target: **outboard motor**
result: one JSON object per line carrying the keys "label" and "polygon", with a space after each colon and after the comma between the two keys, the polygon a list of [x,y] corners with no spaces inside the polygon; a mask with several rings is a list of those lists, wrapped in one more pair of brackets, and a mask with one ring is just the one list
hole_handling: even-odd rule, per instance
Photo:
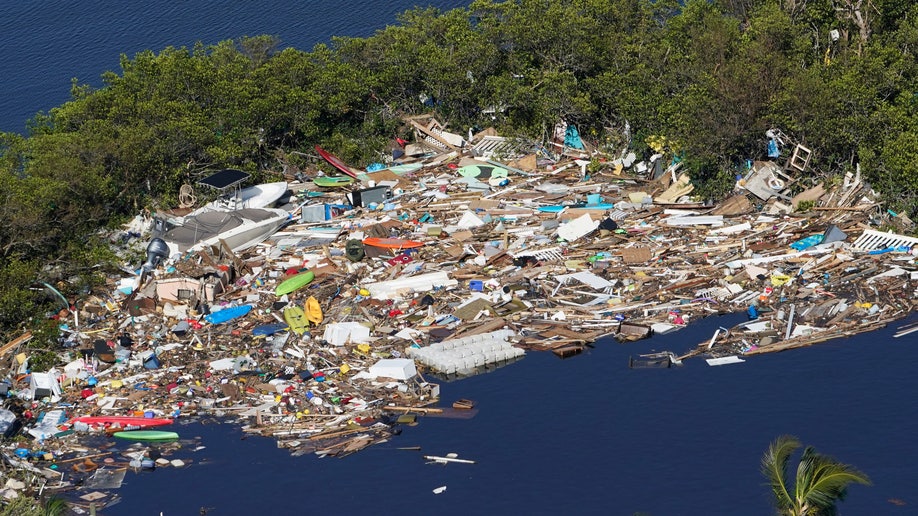
{"label": "outboard motor", "polygon": [[161,261],[169,256],[169,248],[165,241],[159,238],[153,238],[148,245],[146,249],[147,256],[146,261],[142,266],[142,269],[147,272],[151,271],[157,267]]}
{"label": "outboard motor", "polygon": [[159,218],[155,218],[153,222],[152,235],[154,238],[158,238],[164,235],[168,229],[167,225],[165,221]]}

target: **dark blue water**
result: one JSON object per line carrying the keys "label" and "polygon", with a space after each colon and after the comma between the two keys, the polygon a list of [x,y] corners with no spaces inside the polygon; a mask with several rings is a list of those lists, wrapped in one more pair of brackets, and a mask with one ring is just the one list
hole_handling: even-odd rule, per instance
{"label": "dark blue water", "polygon": [[22,1],[4,0],[0,7],[0,131],[24,132],[25,121],[40,111],[45,112],[69,99],[72,78],[77,77],[81,83],[99,86],[102,72],[118,70],[119,55],[123,53],[129,56],[146,49],[160,50],[167,46],[192,46],[198,41],[209,44],[246,35],[270,34],[280,38],[282,46],[310,50],[316,43],[329,42],[332,36],[368,36],[374,31],[396,23],[396,14],[418,5],[431,5],[445,10],[468,5],[468,0],[370,0],[337,0],[331,1],[297,0],[224,1],[218,0],[79,0],[38,0]]}
{"label": "dark blue water", "polygon": [[[470,420],[423,417],[417,427],[407,427],[392,441],[344,458],[292,457],[269,439],[247,437],[230,425],[187,425],[178,429],[184,437],[201,437],[205,450],[176,455],[196,461],[191,467],[129,475],[120,492],[125,501],[105,511],[112,515],[191,515],[201,507],[213,508],[211,514],[304,514],[316,511],[367,514],[542,514],[771,515],[769,492],[759,471],[760,456],[774,437],[787,433],[870,474],[873,487],[853,486],[840,514],[918,514],[918,475],[915,470],[917,424],[914,397],[918,383],[913,369],[918,356],[918,337],[891,338],[896,325],[874,333],[787,352],[750,358],[742,364],[709,368],[700,358],[672,370],[628,370],[628,355],[663,349],[684,351],[707,339],[718,326],[740,321],[740,316],[704,320],[681,332],[629,344],[603,340],[590,352],[563,361],[548,353],[535,353],[492,373],[442,385],[442,400],[447,403],[462,397],[478,400],[479,414]],[[442,455],[451,452],[479,462],[472,464],[426,465],[421,454]],[[448,489],[438,496],[431,492],[440,485]],[[395,449],[420,445],[421,452]],[[895,506],[889,499],[903,500],[909,505]]]}

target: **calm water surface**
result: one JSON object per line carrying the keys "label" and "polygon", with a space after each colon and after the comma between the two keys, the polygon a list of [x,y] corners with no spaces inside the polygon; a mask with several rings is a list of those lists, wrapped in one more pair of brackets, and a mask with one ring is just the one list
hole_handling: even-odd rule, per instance
{"label": "calm water surface", "polygon": [[[205,450],[175,455],[196,461],[191,467],[130,474],[120,492],[125,500],[105,512],[114,515],[190,514],[202,507],[213,508],[211,514],[299,514],[299,510],[379,514],[536,514],[771,515],[769,492],[759,472],[760,457],[771,440],[785,432],[870,474],[873,487],[854,486],[840,509],[842,515],[918,514],[918,479],[914,438],[918,431],[914,395],[918,386],[913,365],[918,358],[916,337],[890,338],[898,324],[877,332],[788,352],[750,358],[742,364],[709,368],[700,358],[672,370],[628,370],[628,355],[666,349],[684,351],[709,338],[717,328],[741,321],[741,315],[705,319],[680,332],[630,344],[602,340],[589,352],[563,361],[548,353],[534,353],[492,373],[441,385],[444,404],[463,397],[477,400],[480,412],[470,420],[423,417],[417,427],[407,427],[392,441],[344,458],[293,457],[266,438],[245,438],[234,426],[190,424],[177,429],[185,437],[200,437]],[[451,453],[478,461],[474,464],[426,465],[421,455]],[[448,489],[438,496],[431,491],[442,485]],[[395,449],[420,445],[420,452]]]}

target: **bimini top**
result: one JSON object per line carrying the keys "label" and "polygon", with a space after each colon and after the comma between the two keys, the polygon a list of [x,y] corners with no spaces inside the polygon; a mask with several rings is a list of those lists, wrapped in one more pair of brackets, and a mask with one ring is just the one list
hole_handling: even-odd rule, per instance
{"label": "bimini top", "polygon": [[199,181],[199,184],[205,185],[219,190],[223,190],[232,187],[236,187],[250,177],[250,174],[240,170],[232,169],[224,169],[213,174]]}

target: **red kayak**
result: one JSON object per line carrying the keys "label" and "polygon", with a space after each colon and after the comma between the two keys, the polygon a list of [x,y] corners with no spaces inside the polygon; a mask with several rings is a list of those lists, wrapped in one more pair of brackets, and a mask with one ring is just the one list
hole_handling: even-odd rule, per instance
{"label": "red kayak", "polygon": [[161,418],[153,418],[126,416],[84,416],[71,419],[71,423],[79,422],[96,427],[108,427],[113,426],[137,428],[155,427],[160,426],[169,425],[173,423],[173,419]]}
{"label": "red kayak", "polygon": [[327,161],[337,169],[342,172],[355,179],[358,177],[341,159],[334,155],[333,155],[326,151],[318,145],[316,145],[315,149],[320,156]]}

